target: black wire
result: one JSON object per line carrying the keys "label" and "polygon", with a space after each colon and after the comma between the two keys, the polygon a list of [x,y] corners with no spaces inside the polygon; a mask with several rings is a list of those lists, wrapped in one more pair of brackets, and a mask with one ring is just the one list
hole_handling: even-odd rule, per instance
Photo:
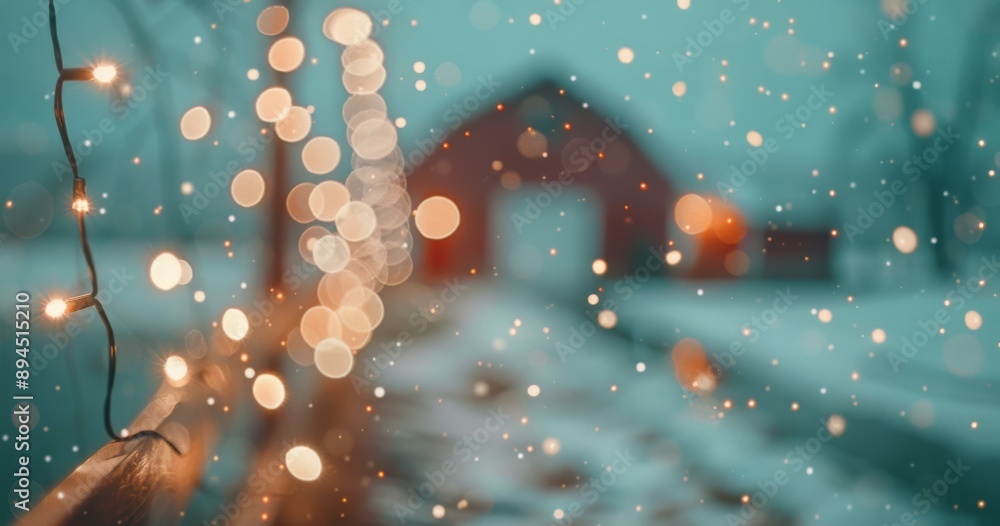
{"label": "black wire", "polygon": [[[150,430],[139,431],[124,438],[116,433],[111,422],[111,403],[117,364],[117,346],[112,326],[103,306],[97,297],[99,292],[97,273],[87,234],[83,210],[77,210],[79,233],[84,257],[88,268],[91,284],[91,299],[105,329],[109,351],[109,366],[104,411],[104,425],[106,433],[113,441],[126,441],[141,437],[151,437],[160,439],[167,443],[175,453],[181,454],[179,448],[168,439],[156,431]],[[74,191],[77,187],[77,181],[84,182],[79,173],[76,159],[68,135],[62,98],[62,88],[65,80],[84,80],[90,77],[89,72],[76,68],[67,69],[63,67],[61,48],[58,36],[54,0],[49,0],[49,25],[56,65],[59,75],[56,84],[54,110],[57,124],[67,159],[74,177]]]}
{"label": "black wire", "polygon": [[57,70],[61,73],[63,69],[61,47],[58,39],[56,21],[57,23],[53,0],[49,0],[49,18],[50,34],[52,38],[54,57],[56,62]]}

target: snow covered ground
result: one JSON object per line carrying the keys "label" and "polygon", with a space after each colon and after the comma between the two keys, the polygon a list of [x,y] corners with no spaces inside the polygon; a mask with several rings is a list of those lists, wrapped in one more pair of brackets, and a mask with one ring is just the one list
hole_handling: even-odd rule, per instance
{"label": "snow covered ground", "polygon": [[[997,525],[995,473],[1000,472],[998,376],[997,286],[990,282],[983,291],[964,293],[952,282],[907,287],[908,293],[839,288],[831,283],[738,281],[710,282],[582,283],[564,288],[527,286],[510,279],[462,279],[457,292],[440,285],[408,284],[385,299],[387,317],[371,345],[362,351],[354,371],[362,375],[367,362],[387,359],[382,347],[403,330],[410,336],[366,389],[384,388],[384,398],[372,398],[376,423],[378,466],[387,477],[375,482],[371,510],[387,524],[407,523],[551,524],[561,509],[563,524],[738,524],[891,524],[904,524],[905,513],[917,511],[914,524]],[[112,316],[123,339],[115,422],[123,422],[141,409],[154,385],[139,381],[156,374],[160,363],[149,359],[151,340],[157,355],[175,347],[148,337],[150,319],[131,292],[115,296]],[[84,418],[97,416],[105,370],[98,331],[91,327],[72,341],[84,383],[73,389],[64,362],[40,373],[47,384],[64,388],[43,393],[42,413],[80,392]],[[54,458],[39,478],[52,484],[105,440],[96,426],[66,442],[73,419],[64,420],[39,437],[39,449]],[[703,397],[680,388],[670,358],[670,350],[683,338],[696,338],[719,366],[720,384]],[[615,300],[618,322],[612,330],[597,329],[579,345],[574,333],[590,334],[596,314],[608,300]],[[947,493],[936,503],[921,494],[946,477],[950,462],[971,468],[953,484],[937,484]],[[161,326],[191,328],[190,310],[160,309]],[[827,440],[822,421],[836,414],[844,418],[844,434]],[[210,313],[237,299],[210,295]],[[143,276],[142,264],[133,260],[127,267],[132,275]],[[945,333],[923,331],[937,318]],[[597,307],[585,301],[590,291],[600,296]],[[877,328],[886,334],[880,345],[871,338]],[[828,323],[820,321],[823,308],[831,311]],[[444,518],[434,518],[437,505],[443,506]],[[137,278],[129,287],[150,287]],[[492,413],[512,416],[500,423]],[[626,466],[621,457],[638,459]]]}
{"label": "snow covered ground", "polygon": [[[929,288],[917,295],[851,292],[823,283],[713,282],[677,283],[653,280],[638,286],[605,283],[599,304],[551,302],[553,295],[503,282],[474,281],[451,304],[444,304],[426,327],[413,324],[389,368],[380,369],[371,386],[386,390],[377,404],[382,449],[387,455],[386,483],[377,484],[373,509],[389,523],[564,524],[993,524],[998,463],[997,334],[990,322],[1000,315],[991,287],[945,306],[951,283]],[[669,355],[678,340],[696,338],[720,367],[720,385],[701,397],[679,387]],[[902,353],[902,336],[912,339],[921,322],[943,312],[948,315],[941,332],[927,338],[894,372],[888,353]],[[612,331],[594,327],[594,317],[606,300],[615,300],[618,320]],[[970,309],[986,321],[975,332],[963,320]],[[843,434],[832,435],[827,418],[842,416]],[[370,362],[383,358],[373,345],[361,355]],[[886,332],[884,344],[871,341],[875,328]]]}

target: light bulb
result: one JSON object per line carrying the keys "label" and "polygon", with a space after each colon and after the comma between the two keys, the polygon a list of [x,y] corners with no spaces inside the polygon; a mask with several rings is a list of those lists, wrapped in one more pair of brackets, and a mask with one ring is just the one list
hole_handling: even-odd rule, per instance
{"label": "light bulb", "polygon": [[65,301],[61,299],[54,299],[45,306],[45,314],[52,318],[58,318],[63,316],[67,310],[67,305]]}
{"label": "light bulb", "polygon": [[52,299],[45,307],[45,314],[52,318],[60,318],[67,314],[73,313],[92,306],[96,303],[92,295],[87,294],[76,296],[65,300],[61,299]]}
{"label": "light bulb", "polygon": [[175,355],[171,355],[166,360],[164,366],[165,375],[176,384],[184,380],[188,371],[188,367],[186,362],[182,357]]}
{"label": "light bulb", "polygon": [[92,71],[94,79],[102,83],[108,83],[113,81],[117,75],[117,70],[113,65],[105,64],[101,64],[94,67]]}

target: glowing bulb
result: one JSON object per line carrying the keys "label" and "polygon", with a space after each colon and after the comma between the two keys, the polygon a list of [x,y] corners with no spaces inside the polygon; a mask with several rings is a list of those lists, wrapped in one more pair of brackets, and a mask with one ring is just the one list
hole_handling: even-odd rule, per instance
{"label": "glowing bulb", "polygon": [[175,383],[180,382],[185,379],[188,371],[188,367],[186,362],[181,356],[173,355],[166,359],[164,366],[164,372],[169,379]]}
{"label": "glowing bulb", "polygon": [[59,318],[71,313],[93,306],[95,302],[94,298],[88,294],[84,294],[66,299],[52,299],[45,307],[45,314],[52,318]]}
{"label": "glowing bulb", "polygon": [[90,208],[88,199],[83,198],[74,200],[72,206],[73,210],[81,213],[85,213],[89,212]]}
{"label": "glowing bulb", "polygon": [[61,299],[56,299],[49,302],[45,307],[45,314],[52,318],[57,318],[62,317],[66,313],[67,309],[67,305],[65,301]]}
{"label": "glowing bulb", "polygon": [[234,308],[229,308],[224,313],[222,319],[222,327],[224,332],[231,340],[238,341],[243,339],[249,331],[249,322],[247,317],[241,310]]}
{"label": "glowing bulb", "polygon": [[290,474],[297,479],[304,481],[313,481],[319,478],[322,472],[322,462],[319,456],[312,448],[305,446],[295,446],[288,451],[285,456],[285,463]]}
{"label": "glowing bulb", "polygon": [[266,409],[275,409],[281,406],[284,402],[286,394],[286,390],[282,381],[276,376],[272,374],[260,374],[255,380],[252,387],[252,392],[255,399],[260,405]]}
{"label": "glowing bulb", "polygon": [[114,80],[117,75],[117,69],[112,65],[106,64],[102,64],[93,68],[92,72],[95,79],[99,82],[104,83],[108,83]]}
{"label": "glowing bulb", "polygon": [[156,257],[150,265],[149,275],[151,280],[155,287],[161,290],[166,291],[173,289],[179,284],[183,276],[183,268],[178,258],[174,255],[168,252],[163,252]]}

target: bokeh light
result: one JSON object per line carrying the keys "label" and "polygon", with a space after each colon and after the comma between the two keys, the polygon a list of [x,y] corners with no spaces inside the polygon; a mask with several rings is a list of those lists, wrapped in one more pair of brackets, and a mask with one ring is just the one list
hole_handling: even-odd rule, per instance
{"label": "bokeh light", "polygon": [[313,449],[306,446],[296,446],[289,449],[285,456],[285,464],[290,474],[297,479],[306,482],[317,480],[320,476],[322,472],[322,463],[320,457]]}
{"label": "bokeh light", "polygon": [[262,10],[257,19],[257,28],[260,33],[267,36],[272,36],[277,35],[284,31],[288,24],[289,20],[289,12],[286,7],[278,5],[271,5]]}
{"label": "bokeh light", "polygon": [[911,126],[915,134],[921,137],[929,137],[934,133],[937,127],[936,119],[933,113],[925,109],[920,109],[913,113],[911,120]]}
{"label": "bokeh light", "polygon": [[265,192],[265,182],[263,176],[258,172],[254,170],[244,170],[237,174],[233,179],[230,189],[233,200],[241,207],[248,208],[256,205],[263,199]]}
{"label": "bokeh light", "polygon": [[553,456],[557,455],[561,449],[561,442],[557,438],[549,437],[544,439],[542,443],[542,450],[546,455]]}
{"label": "bokeh light", "polygon": [[180,258],[179,261],[181,268],[181,276],[178,285],[185,285],[191,282],[193,278],[193,269],[189,262]]}
{"label": "bokeh light", "polygon": [[671,90],[673,94],[677,97],[682,97],[686,94],[687,90],[687,84],[683,81],[676,81],[672,86]]}
{"label": "bokeh light", "polygon": [[533,129],[527,129],[518,136],[516,145],[520,154],[526,158],[531,159],[540,158],[547,151],[548,145],[548,141],[545,135]]}
{"label": "bokeh light", "polygon": [[287,142],[297,142],[302,140],[309,134],[312,124],[312,117],[305,108],[298,106],[292,106],[287,112],[275,125],[275,134],[281,139]]}
{"label": "bokeh light", "polygon": [[210,129],[212,121],[209,111],[204,106],[197,106],[188,110],[182,117],[180,123],[180,129],[182,134],[185,139],[193,141],[198,140],[206,136]]}
{"label": "bokeh light", "polygon": [[149,275],[154,286],[161,290],[165,291],[170,290],[179,285],[182,277],[182,267],[178,258],[170,252],[164,252],[155,257],[150,266]]}
{"label": "bokeh light", "polygon": [[246,337],[249,331],[249,322],[247,317],[241,310],[234,308],[229,308],[224,313],[222,319],[222,328],[227,337],[235,341],[239,341]]}
{"label": "bokeh light", "polygon": [[352,8],[338,8],[329,13],[323,23],[323,34],[329,39],[344,46],[350,46],[357,45],[368,39],[372,32],[373,26],[372,20],[365,12]]}
{"label": "bokeh light", "polygon": [[351,253],[350,248],[344,239],[336,235],[328,235],[319,239],[314,243],[313,250],[313,259],[317,267],[328,273],[334,273],[339,272],[345,268],[350,261]]}
{"label": "bokeh light", "polygon": [[303,62],[305,55],[305,50],[303,42],[299,39],[295,37],[286,37],[278,40],[272,44],[268,54],[268,61],[270,66],[275,70],[281,72],[291,72],[298,68]]}
{"label": "bokeh light", "polygon": [[256,100],[255,105],[256,115],[263,121],[272,123],[277,122],[286,116],[291,109],[292,105],[292,98],[290,92],[286,89],[282,87],[273,87],[263,90]]}
{"label": "bokeh light", "polygon": [[313,190],[317,185],[310,183],[300,183],[290,190],[286,200],[286,207],[289,214],[292,219],[299,223],[305,224],[315,220],[316,216],[314,215],[310,206],[310,200]]}
{"label": "bokeh light", "polygon": [[711,226],[713,217],[711,205],[705,199],[698,195],[694,194],[687,194],[680,198],[675,206],[675,221],[684,233],[694,235],[699,234],[705,231]]}
{"label": "bokeh light", "polygon": [[335,219],[337,230],[345,240],[352,241],[360,241],[368,237],[374,232],[377,225],[377,221],[375,213],[371,206],[366,203],[358,201],[352,201],[343,205],[338,212]]}
{"label": "bokeh light", "polygon": [[964,321],[967,328],[974,331],[978,330],[982,327],[983,323],[983,319],[979,312],[973,310],[965,312]]}
{"label": "bokeh light", "polygon": [[349,140],[357,155],[363,159],[374,160],[381,159],[389,155],[397,145],[398,137],[396,128],[390,120],[383,118],[373,118],[362,121],[349,135]]}
{"label": "bokeh light", "polygon": [[451,200],[442,196],[434,196],[426,199],[418,206],[414,213],[414,220],[417,230],[426,238],[436,240],[445,239],[454,233],[460,225],[461,217],[458,206]]}
{"label": "bokeh light", "polygon": [[827,422],[827,428],[831,435],[838,437],[844,434],[846,430],[846,420],[840,415],[835,414],[830,416]]}
{"label": "bokeh light", "polygon": [[328,222],[334,221],[343,206],[350,202],[350,192],[346,186],[339,182],[335,181],[323,181],[311,189],[308,201],[308,206],[313,216],[318,220]]}
{"label": "bokeh light", "polygon": [[631,48],[627,47],[623,47],[618,50],[617,55],[619,61],[623,64],[630,64],[634,61],[635,57],[635,53]]}
{"label": "bokeh light", "polygon": [[618,317],[616,313],[612,310],[603,310],[598,313],[597,317],[597,321],[600,326],[605,329],[611,329],[616,326],[618,321]]}
{"label": "bokeh light", "polygon": [[354,361],[354,356],[350,347],[338,338],[329,338],[322,341],[316,346],[315,353],[315,364],[320,373],[330,378],[342,378],[348,375],[353,367]]}
{"label": "bokeh light", "polygon": [[911,228],[904,226],[900,226],[893,231],[892,240],[895,248],[904,254],[911,254],[918,248],[918,239],[916,234]]}
{"label": "bokeh light", "polygon": [[278,408],[284,403],[286,395],[286,391],[284,383],[274,374],[258,374],[253,383],[252,392],[254,398],[263,408],[272,410]]}
{"label": "bokeh light", "polygon": [[314,362],[313,350],[323,341],[330,338],[340,338],[342,334],[341,322],[335,311],[323,305],[319,305],[309,308],[303,315],[299,323],[300,334],[303,340],[310,348],[310,363]]}
{"label": "bokeh light", "polygon": [[339,145],[333,138],[320,136],[310,139],[304,146],[301,154],[303,165],[311,174],[322,175],[332,172],[337,166],[341,159],[341,150]]}

